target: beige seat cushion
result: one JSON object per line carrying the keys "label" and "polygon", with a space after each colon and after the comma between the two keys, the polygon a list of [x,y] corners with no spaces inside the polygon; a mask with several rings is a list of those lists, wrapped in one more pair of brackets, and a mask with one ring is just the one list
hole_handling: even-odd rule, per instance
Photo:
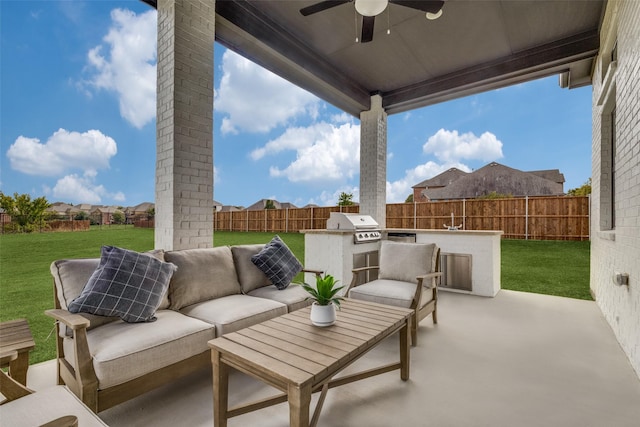
{"label": "beige seat cushion", "polygon": [[288,309],[288,313],[310,305],[314,302],[309,298],[308,300],[309,294],[300,286],[294,285],[292,284],[283,290],[279,290],[273,285],[258,288],[248,293],[248,295],[256,297],[265,298],[277,301],[287,305]]}
{"label": "beige seat cushion", "polygon": [[[215,337],[215,329],[213,325],[171,310],[160,310],[156,312],[157,321],[149,323],[126,323],[119,320],[89,331],[87,337],[93,358],[94,369],[99,381],[99,389],[108,388],[157,370],[208,350],[207,342]],[[67,360],[73,365],[73,339],[67,338],[63,342],[65,354],[70,356]]]}
{"label": "beige seat cushion", "polygon": [[256,244],[254,245],[244,245],[232,246],[231,248],[238,278],[243,293],[248,294],[254,290],[262,287],[271,285],[270,281],[264,273],[251,261],[251,257],[259,253],[264,248],[265,244]]}
{"label": "beige seat cushion", "polygon": [[64,416],[72,415],[77,417],[79,427],[101,427],[108,426],[102,420],[87,407],[65,386],[52,386],[0,406],[0,422],[3,426],[22,427],[28,427],[39,426]]}
{"label": "beige seat cushion", "polygon": [[379,266],[380,266],[378,278],[417,283],[417,277],[434,271],[436,263],[437,249],[435,244],[410,243],[382,240],[379,255]]}
{"label": "beige seat cushion", "polygon": [[390,305],[409,308],[416,290],[417,284],[402,281],[383,279],[378,279],[352,288],[349,292],[349,297],[355,299]]}
{"label": "beige seat cushion", "polygon": [[196,304],[184,308],[180,311],[182,313],[215,325],[217,336],[220,336],[287,313],[287,306],[279,302],[263,298],[259,298],[246,295],[232,295]]}
{"label": "beige seat cushion", "polygon": [[[378,279],[352,288],[349,292],[349,297],[355,299],[384,304],[408,308],[410,307],[417,285],[408,282],[404,282],[385,279]],[[433,290],[423,286],[420,308],[426,305],[429,301],[433,300]]]}
{"label": "beige seat cushion", "polygon": [[174,264],[179,268],[173,275],[169,287],[170,308],[176,310],[201,302],[230,295],[242,293],[234,265],[231,249],[227,246],[213,248],[180,250],[165,252],[165,260]]}

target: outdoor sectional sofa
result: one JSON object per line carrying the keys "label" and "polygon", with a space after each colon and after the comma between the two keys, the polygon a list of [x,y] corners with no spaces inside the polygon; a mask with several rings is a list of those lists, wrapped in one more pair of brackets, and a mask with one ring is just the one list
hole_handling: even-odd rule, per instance
{"label": "outdoor sectional sofa", "polygon": [[208,340],[281,315],[309,305],[308,294],[299,286],[289,286],[279,291],[251,260],[252,256],[263,253],[267,245],[258,244],[172,251],[153,251],[153,256],[176,266],[161,302],[153,314],[155,320],[129,324],[118,317],[108,317],[83,313],[73,314],[68,309],[81,294],[87,283],[101,263],[101,259],[70,259],[54,261],[51,266],[55,289],[55,309],[46,311],[57,323],[58,384],[65,384],[94,412],[102,411],[185,375],[211,365]]}

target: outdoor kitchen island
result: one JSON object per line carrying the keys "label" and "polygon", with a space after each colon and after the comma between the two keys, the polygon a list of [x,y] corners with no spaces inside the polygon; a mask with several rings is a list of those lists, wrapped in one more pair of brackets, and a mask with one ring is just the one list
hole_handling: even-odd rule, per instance
{"label": "outdoor kitchen island", "polygon": [[[502,231],[493,231],[413,229],[380,229],[381,239],[412,241],[418,243],[435,243],[441,249],[441,265],[444,276],[439,289],[449,291],[489,297],[494,297],[501,288],[501,251],[500,247]],[[315,230],[301,230],[305,235],[305,268],[323,271],[334,276],[343,285],[348,285],[352,278],[351,270],[357,267],[377,265],[377,254],[380,244],[379,240],[358,243],[354,236],[354,230],[340,229],[319,229]],[[306,283],[313,283],[313,277],[305,277]]]}
{"label": "outdoor kitchen island", "polygon": [[[383,239],[391,238],[395,235],[415,235],[415,243],[435,243],[441,249],[441,267],[444,274],[442,285],[439,289],[482,296],[494,297],[501,288],[501,237],[504,231],[486,230],[450,230],[420,229],[383,229]],[[468,273],[465,268],[469,268]]]}

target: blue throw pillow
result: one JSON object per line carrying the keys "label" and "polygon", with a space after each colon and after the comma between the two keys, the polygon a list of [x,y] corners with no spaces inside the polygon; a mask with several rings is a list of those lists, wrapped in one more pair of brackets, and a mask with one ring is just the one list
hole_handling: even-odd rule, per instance
{"label": "blue throw pillow", "polygon": [[111,246],[103,246],[101,250],[101,258],[98,266],[90,278],[79,296],[68,305],[69,311],[73,313],[81,312],[105,316],[116,316],[127,322],[132,323],[154,321],[156,312],[169,285],[169,281],[177,267],[173,264],[162,261],[150,255]]}
{"label": "blue throw pillow", "polygon": [[292,279],[302,270],[302,265],[283,241],[276,235],[259,253],[252,256],[251,261],[269,278],[271,282],[277,289],[283,290],[290,284]]}

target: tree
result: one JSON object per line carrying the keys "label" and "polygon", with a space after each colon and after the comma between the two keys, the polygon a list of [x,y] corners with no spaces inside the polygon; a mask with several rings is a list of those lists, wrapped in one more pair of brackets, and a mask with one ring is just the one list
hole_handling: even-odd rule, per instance
{"label": "tree", "polygon": [[87,220],[89,219],[89,215],[84,211],[81,211],[77,213],[74,218],[76,220]]}
{"label": "tree", "polygon": [[274,201],[269,199],[265,203],[265,209],[276,209]]}
{"label": "tree", "polygon": [[123,224],[125,221],[125,216],[123,212],[121,211],[115,211],[112,215],[112,222],[115,224]]}
{"label": "tree", "polygon": [[411,194],[406,198],[405,203],[413,203],[414,201],[414,196],[415,195]]}
{"label": "tree", "polygon": [[155,209],[154,207],[150,207],[146,212],[147,216],[147,219],[150,220],[154,218],[155,216]]}
{"label": "tree", "polygon": [[589,178],[582,186],[574,189],[569,189],[571,190],[567,191],[567,195],[572,196],[583,196],[590,195],[592,190],[591,187],[591,178]]}
{"label": "tree", "polygon": [[494,199],[511,198],[514,196],[510,194],[506,194],[495,192],[497,191],[493,191],[489,193],[488,194],[477,197],[477,199]]}
{"label": "tree", "polygon": [[10,215],[13,221],[18,224],[18,228],[23,231],[30,232],[34,230],[37,225],[41,222],[45,214],[46,209],[51,206],[43,196],[32,200],[28,194],[22,194],[14,193],[13,197],[5,195],[3,192],[0,192],[0,206],[4,209],[6,213]]}
{"label": "tree", "polygon": [[353,194],[351,193],[347,193],[343,192],[339,195],[338,206],[350,206],[354,204],[355,203],[351,200],[353,199]]}

